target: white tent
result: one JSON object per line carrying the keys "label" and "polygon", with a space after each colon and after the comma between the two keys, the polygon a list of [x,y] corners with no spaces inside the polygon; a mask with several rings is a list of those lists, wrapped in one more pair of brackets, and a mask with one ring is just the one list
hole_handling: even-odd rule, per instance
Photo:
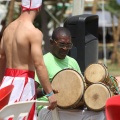
{"label": "white tent", "polygon": [[[104,27],[111,27],[112,25],[112,18],[110,12],[106,11],[104,11],[104,17],[103,19],[103,15],[102,11],[97,11],[96,15],[97,14],[99,18],[99,23],[98,23],[100,28],[101,27],[104,25],[106,26]],[[116,16],[114,16],[114,23],[116,27],[118,24],[118,20]],[[92,14],[91,11],[85,11],[84,14]]]}

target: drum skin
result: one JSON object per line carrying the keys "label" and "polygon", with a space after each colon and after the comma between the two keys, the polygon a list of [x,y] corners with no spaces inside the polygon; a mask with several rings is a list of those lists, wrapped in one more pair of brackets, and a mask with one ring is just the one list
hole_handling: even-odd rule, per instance
{"label": "drum skin", "polygon": [[90,85],[86,90],[84,94],[84,99],[86,106],[90,109],[94,111],[99,111],[104,109],[107,99],[111,97],[112,96],[112,92],[110,90],[105,84],[101,83],[95,83],[91,85]]}
{"label": "drum skin", "polygon": [[70,69],[66,69],[64,70],[63,70],[59,72],[55,75],[51,84],[53,89],[55,89],[59,91],[56,95],[55,93],[57,99],[57,103],[58,107],[65,109],[70,108],[68,109],[72,108],[76,108],[78,105],[82,105],[84,104],[83,100],[82,100],[85,88],[85,81],[82,75],[75,71],[75,70]]}
{"label": "drum skin", "polygon": [[94,63],[96,64],[92,64],[87,67],[85,71],[84,75],[87,85],[88,86],[92,84],[101,82],[107,85],[111,91],[115,94],[118,94],[119,93],[118,88],[118,84],[115,78],[115,77],[109,75],[109,73],[106,66],[100,63]]}
{"label": "drum skin", "polygon": [[108,73],[107,69],[104,65],[97,63],[96,64],[92,64],[87,67],[84,74],[86,82],[89,84],[101,82],[103,82],[107,79],[108,75]]}

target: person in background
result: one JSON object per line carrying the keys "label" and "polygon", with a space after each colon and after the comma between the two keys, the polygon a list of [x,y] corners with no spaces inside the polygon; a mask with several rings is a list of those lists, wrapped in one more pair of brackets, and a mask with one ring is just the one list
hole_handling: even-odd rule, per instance
{"label": "person in background", "polygon": [[[70,68],[75,70],[80,73],[81,73],[81,71],[77,62],[75,59],[67,55],[69,51],[72,47],[73,46],[71,38],[71,34],[69,30],[67,28],[63,27],[60,27],[56,28],[53,32],[51,40],[50,38],[51,48],[51,52],[48,52],[48,53],[44,55],[44,60],[46,67],[47,68],[50,82],[52,82],[52,78],[60,71],[64,69]],[[43,100],[47,101],[47,99],[44,95],[42,91],[40,83],[38,78],[36,74],[35,78],[37,91],[37,96],[38,100]],[[39,106],[38,108],[39,110],[44,106]],[[60,91],[55,90],[55,94],[56,93]],[[43,96],[45,97],[42,97]],[[40,98],[41,97],[43,98]]]}
{"label": "person in background", "polygon": [[[0,51],[0,89],[12,84],[14,87],[9,100],[8,104],[13,104],[11,103],[22,101],[35,100],[36,98],[34,75],[34,73],[35,69],[41,84],[45,91],[50,104],[49,104],[48,108],[49,110],[53,110],[56,106],[57,105],[57,101],[54,94],[51,86],[49,81],[48,74],[46,67],[44,63],[42,51],[42,45],[43,35],[41,31],[34,27],[33,23],[35,18],[38,13],[42,3],[42,0],[22,0],[22,12],[20,16],[14,21],[8,25],[4,31],[1,42]],[[28,119],[29,120],[37,120],[36,115],[35,105],[34,103],[29,114]]]}

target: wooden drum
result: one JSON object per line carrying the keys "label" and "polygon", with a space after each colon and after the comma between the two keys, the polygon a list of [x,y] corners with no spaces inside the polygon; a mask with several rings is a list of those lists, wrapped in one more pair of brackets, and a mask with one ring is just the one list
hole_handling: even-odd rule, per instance
{"label": "wooden drum", "polygon": [[68,109],[73,108],[77,108],[79,106],[84,104],[83,100],[83,96],[85,89],[85,79],[84,81],[83,76],[74,70],[72,69],[65,69],[59,72],[55,75],[51,84],[52,84],[52,88],[57,90],[60,92],[57,94],[55,94],[57,99],[57,103],[58,107],[65,109],[70,108]]}
{"label": "wooden drum", "polygon": [[85,79],[88,84],[90,84],[100,82],[104,82],[108,77],[108,73],[107,69],[104,65],[97,63],[96,64],[92,64],[87,67],[84,74]]}
{"label": "wooden drum", "polygon": [[84,97],[84,99],[86,106],[90,109],[94,111],[99,111],[104,109],[106,102],[106,100],[112,96],[113,95],[110,89],[105,84],[101,83],[95,83],[91,85],[85,90]]}
{"label": "wooden drum", "polygon": [[105,65],[98,63],[94,64],[92,64],[87,67],[85,71],[84,75],[86,82],[87,84],[88,82],[88,86],[92,84],[102,82],[108,86],[114,94],[118,94],[118,84],[115,78],[115,77],[109,75],[107,68]]}

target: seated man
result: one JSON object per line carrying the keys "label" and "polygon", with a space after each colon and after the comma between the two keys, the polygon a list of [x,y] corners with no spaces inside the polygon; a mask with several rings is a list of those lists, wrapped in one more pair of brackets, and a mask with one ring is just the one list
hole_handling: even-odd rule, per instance
{"label": "seated man", "polygon": [[[60,71],[64,69],[70,68],[75,70],[80,73],[81,73],[79,66],[76,60],[71,57],[67,56],[67,55],[69,51],[72,47],[71,35],[69,30],[65,28],[61,27],[59,27],[55,29],[52,35],[52,39],[50,40],[51,46],[51,52],[48,53],[44,55],[44,61],[47,68],[50,82],[51,82],[54,76]],[[42,89],[37,89],[37,91],[39,91],[37,95],[37,98],[40,100],[45,100],[46,102],[47,98],[45,97],[40,98],[42,95],[43,97],[41,90]],[[39,86],[39,81],[37,77],[38,76],[35,76],[36,84],[37,87],[41,88],[40,84]]]}
{"label": "seated man", "polygon": [[[66,28],[62,27],[58,27],[53,31],[52,38],[50,41],[51,45],[51,52],[48,53],[44,55],[44,61],[48,71],[49,77],[50,82],[52,82],[54,76],[59,72],[64,69],[72,69],[76,71],[80,74],[81,74],[81,72],[79,66],[77,62],[74,58],[70,57],[67,55],[69,51],[72,47],[71,35],[69,30]],[[82,119],[87,120],[105,120],[104,112],[103,111],[99,112],[88,111],[84,111],[84,109],[80,110],[82,109],[65,110],[58,108],[58,109],[60,120],[81,120],[79,119],[84,120]],[[40,118],[43,120],[48,120],[49,117],[49,120],[52,120],[51,113],[47,108],[42,108],[40,111]],[[47,100],[44,95],[44,98],[39,98],[40,96],[41,95],[42,97],[42,91],[40,95],[40,93],[38,88],[37,91],[37,99],[38,97],[40,101],[41,100]],[[37,82],[39,82],[36,75],[36,81],[37,88],[40,86]],[[68,83],[69,85],[69,82]]]}

